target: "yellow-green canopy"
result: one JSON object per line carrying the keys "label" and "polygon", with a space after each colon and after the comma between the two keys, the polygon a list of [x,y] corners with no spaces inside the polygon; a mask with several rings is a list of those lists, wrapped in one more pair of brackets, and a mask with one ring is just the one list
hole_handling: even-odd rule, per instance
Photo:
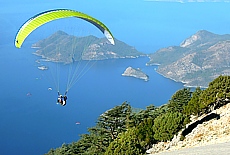
{"label": "yellow-green canopy", "polygon": [[62,18],[75,17],[80,18],[89,22],[97,27],[103,33],[110,42],[110,43],[114,45],[115,44],[113,35],[112,34],[110,31],[103,23],[96,19],[90,16],[80,12],[72,10],[66,9],[54,9],[56,10],[51,10],[40,13],[31,18],[22,25],[17,34],[15,40],[15,46],[18,48],[20,48],[25,40],[29,34],[37,28],[46,23],[54,20]]}

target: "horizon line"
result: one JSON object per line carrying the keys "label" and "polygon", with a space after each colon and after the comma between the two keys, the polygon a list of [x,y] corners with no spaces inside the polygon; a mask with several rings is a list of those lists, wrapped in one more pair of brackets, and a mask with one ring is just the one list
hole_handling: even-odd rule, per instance
{"label": "horizon line", "polygon": [[149,1],[156,2],[170,2],[185,3],[206,3],[204,2],[213,3],[229,3],[230,1],[230,0],[145,0],[143,1],[147,1],[151,2]]}

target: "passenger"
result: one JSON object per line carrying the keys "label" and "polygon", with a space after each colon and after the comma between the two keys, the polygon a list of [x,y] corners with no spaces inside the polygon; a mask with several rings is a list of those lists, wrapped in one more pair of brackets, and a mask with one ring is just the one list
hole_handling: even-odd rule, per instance
{"label": "passenger", "polygon": [[66,104],[67,99],[66,92],[64,98],[58,91],[58,95],[57,102],[59,103],[63,106],[67,105]]}

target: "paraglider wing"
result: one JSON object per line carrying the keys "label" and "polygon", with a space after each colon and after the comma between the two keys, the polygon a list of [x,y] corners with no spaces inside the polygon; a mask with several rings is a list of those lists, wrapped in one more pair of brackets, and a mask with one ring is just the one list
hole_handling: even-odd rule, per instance
{"label": "paraglider wing", "polygon": [[97,27],[106,37],[110,42],[110,43],[114,45],[115,44],[113,35],[112,34],[110,31],[103,23],[96,19],[88,15],[77,11],[66,9],[54,9],[56,10],[51,10],[40,13],[31,18],[22,25],[17,34],[15,40],[15,46],[18,48],[20,48],[25,40],[29,34],[37,28],[48,22],[59,19],[63,18],[74,17],[80,18],[89,22]]}

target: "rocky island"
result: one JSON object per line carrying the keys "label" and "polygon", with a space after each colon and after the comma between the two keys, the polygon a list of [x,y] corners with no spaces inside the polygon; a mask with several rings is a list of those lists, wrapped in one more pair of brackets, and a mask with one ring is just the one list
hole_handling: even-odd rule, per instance
{"label": "rocky island", "polygon": [[38,66],[38,69],[43,70],[47,70],[49,68],[45,66]]}
{"label": "rocky island", "polygon": [[185,83],[185,86],[198,87],[196,86],[204,87],[208,87],[209,83],[220,75],[230,75],[230,35],[226,34],[222,35],[214,34],[205,30],[201,30],[196,33],[185,40],[178,46],[172,46],[165,48],[159,50],[154,53],[149,55],[150,61],[146,65],[154,65],[159,64],[157,71],[159,73],[166,77],[179,82]]}
{"label": "rocky island", "polygon": [[140,56],[146,56],[146,55],[138,51],[133,47],[126,44],[116,39],[115,40],[115,45],[110,44],[110,42],[105,38],[98,38],[94,36],[77,37],[77,36],[70,35],[62,31],[58,31],[49,37],[38,42],[32,45],[32,48],[36,49],[36,52],[33,54],[40,56],[47,61],[70,63],[74,61],[85,60],[101,60],[119,58],[136,58]]}
{"label": "rocky island", "polygon": [[149,76],[142,71],[140,70],[142,69],[137,68],[137,69],[130,67],[128,67],[124,72],[122,75],[123,76],[129,76],[141,79],[147,81],[149,80]]}

